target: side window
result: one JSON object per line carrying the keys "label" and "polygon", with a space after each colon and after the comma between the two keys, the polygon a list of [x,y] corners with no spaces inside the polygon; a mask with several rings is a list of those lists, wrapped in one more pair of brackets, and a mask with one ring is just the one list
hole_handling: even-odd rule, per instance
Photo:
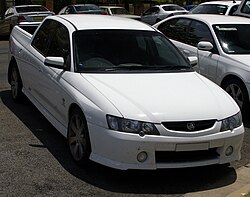
{"label": "side window", "polygon": [[37,50],[44,56],[46,56],[51,39],[54,35],[55,31],[57,28],[57,22],[52,20],[46,20],[39,29],[34,38],[31,45]]}
{"label": "side window", "polygon": [[161,32],[169,38],[177,41],[186,43],[187,41],[187,31],[188,27],[191,22],[191,21],[187,19],[183,19],[182,18],[178,19],[175,19],[167,21],[161,24],[158,28]]}
{"label": "side window", "polygon": [[65,7],[57,14],[62,15],[60,14],[65,14],[66,7]]}
{"label": "side window", "polygon": [[245,1],[243,6],[242,7],[241,12],[248,14],[250,14],[250,1]]}
{"label": "side window", "polygon": [[191,25],[190,26],[189,33],[187,39],[188,37],[188,44],[193,46],[197,47],[197,44],[201,41],[208,41],[212,43],[214,45],[213,39],[210,31],[206,24],[203,23],[198,21],[192,21]]}
{"label": "side window", "polygon": [[234,15],[235,11],[237,10],[239,5],[236,5],[232,6],[229,12],[229,15]]}
{"label": "side window", "polygon": [[46,56],[52,56],[59,57],[63,57],[65,62],[66,62],[68,57],[69,57],[70,51],[70,44],[69,33],[66,27],[63,25],[59,23],[58,22],[57,28],[55,31],[55,33],[51,40],[49,48]]}
{"label": "side window", "polygon": [[151,15],[153,12],[153,8],[149,8],[149,9],[145,11],[143,15]]}
{"label": "side window", "polygon": [[154,14],[155,14],[159,13],[160,9],[157,7],[156,6],[154,10]]}
{"label": "side window", "polygon": [[70,7],[67,7],[65,11],[66,14],[71,14],[71,10]]}

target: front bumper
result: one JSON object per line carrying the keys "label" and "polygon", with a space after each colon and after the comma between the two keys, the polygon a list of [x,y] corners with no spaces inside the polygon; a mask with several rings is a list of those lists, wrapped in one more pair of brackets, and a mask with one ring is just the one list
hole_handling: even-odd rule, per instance
{"label": "front bumper", "polygon": [[[88,124],[89,129],[92,149],[90,159],[98,163],[114,168],[123,170],[132,169],[149,169],[172,168],[179,168],[201,166],[216,164],[222,164],[241,159],[241,154],[240,152],[244,136],[244,126],[242,125],[232,131],[228,131],[211,134],[188,137],[161,136],[141,136],[134,134],[123,133],[110,130],[92,124]],[[148,156],[144,162],[138,161],[138,154],[142,152]],[[231,147],[233,151],[229,156],[227,152]]]}

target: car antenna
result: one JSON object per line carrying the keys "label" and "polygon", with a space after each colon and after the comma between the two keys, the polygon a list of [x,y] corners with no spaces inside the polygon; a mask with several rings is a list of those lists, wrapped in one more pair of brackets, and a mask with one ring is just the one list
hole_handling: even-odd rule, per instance
{"label": "car antenna", "polygon": [[236,3],[236,0],[233,0],[233,3]]}

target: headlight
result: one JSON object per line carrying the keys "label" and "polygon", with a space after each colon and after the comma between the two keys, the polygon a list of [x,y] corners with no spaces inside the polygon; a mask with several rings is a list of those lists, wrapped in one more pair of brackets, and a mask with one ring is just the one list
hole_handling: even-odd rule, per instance
{"label": "headlight", "polygon": [[122,132],[139,134],[142,135],[160,135],[156,127],[151,123],[134,120],[131,120],[117,117],[109,115],[107,115],[107,122],[110,129]]}
{"label": "headlight", "polygon": [[235,115],[230,117],[223,120],[222,119],[221,131],[231,130],[232,131],[233,129],[238,127],[242,125],[242,117],[240,112]]}

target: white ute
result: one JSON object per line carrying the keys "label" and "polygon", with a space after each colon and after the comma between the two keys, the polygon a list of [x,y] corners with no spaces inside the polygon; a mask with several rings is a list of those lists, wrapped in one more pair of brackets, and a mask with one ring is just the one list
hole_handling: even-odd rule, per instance
{"label": "white ute", "polygon": [[14,101],[20,102],[24,93],[40,111],[68,141],[69,149],[73,159],[79,164],[85,165],[91,160],[110,167],[123,170],[135,169],[181,168],[228,163],[242,158],[240,152],[243,140],[244,132],[240,109],[233,99],[222,89],[217,85],[194,71],[192,67],[198,60],[194,57],[185,58],[173,44],[162,34],[153,28],[139,21],[111,16],[87,15],[59,15],[46,18],[33,35],[26,32],[19,27],[14,28],[10,37],[10,46],[9,81]]}

